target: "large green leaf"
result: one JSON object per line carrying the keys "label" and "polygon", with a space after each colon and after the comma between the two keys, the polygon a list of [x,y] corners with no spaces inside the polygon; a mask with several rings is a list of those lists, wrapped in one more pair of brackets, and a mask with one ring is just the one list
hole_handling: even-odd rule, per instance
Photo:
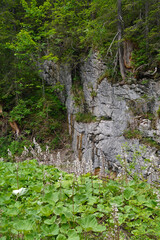
{"label": "large green leaf", "polygon": [[46,219],[44,222],[45,224],[50,225],[54,224],[56,219],[56,216],[54,216],[50,219]]}
{"label": "large green leaf", "polygon": [[45,206],[41,206],[40,210],[41,216],[46,216],[46,217],[50,216],[53,212],[53,210],[54,210],[52,205],[47,205]]}
{"label": "large green leaf", "polygon": [[79,240],[80,238],[76,231],[72,229],[70,229],[67,234],[68,236],[68,240]]}
{"label": "large green leaf", "polygon": [[66,235],[61,234],[60,233],[56,239],[57,240],[66,240],[68,239],[64,236]]}
{"label": "large green leaf", "polygon": [[129,200],[132,196],[136,195],[136,193],[133,188],[127,187],[124,191],[124,196],[126,200]]}
{"label": "large green leaf", "polygon": [[43,200],[44,202],[48,202],[48,203],[52,204],[56,203],[59,199],[59,192],[55,192],[49,191],[51,192],[47,192],[44,196]]}
{"label": "large green leaf", "polygon": [[33,229],[35,225],[32,221],[28,220],[16,220],[13,225],[14,228],[18,231],[29,231],[33,230]]}
{"label": "large green leaf", "polygon": [[44,235],[47,236],[53,236],[58,235],[59,231],[59,226],[56,224],[55,224],[51,226],[48,226],[44,224],[41,226],[41,229]]}
{"label": "large green leaf", "polygon": [[91,205],[97,204],[99,199],[100,198],[93,196],[89,196],[88,200],[88,204]]}
{"label": "large green leaf", "polygon": [[9,216],[17,216],[19,214],[20,210],[19,209],[14,207],[15,208],[7,209],[6,215],[7,214]]}
{"label": "large green leaf", "polygon": [[106,227],[98,224],[95,216],[89,215],[79,220],[78,222],[82,228],[86,231],[89,231],[102,232],[106,230]]}

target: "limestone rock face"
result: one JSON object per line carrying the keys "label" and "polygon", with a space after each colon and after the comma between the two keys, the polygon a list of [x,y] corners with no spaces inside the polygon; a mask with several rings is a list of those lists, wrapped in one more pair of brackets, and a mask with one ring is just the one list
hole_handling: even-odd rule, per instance
{"label": "limestone rock face", "polygon": [[[44,68],[43,77],[49,84],[54,85],[58,82],[64,85],[64,90],[62,91],[60,96],[62,100],[66,105],[68,113],[68,121],[70,133],[72,136],[72,146],[75,153],[80,160],[84,157],[87,162],[91,159],[95,168],[102,165],[102,159],[105,164],[107,169],[118,169],[120,164],[117,159],[117,155],[125,155],[123,145],[127,142],[127,156],[124,156],[129,160],[133,156],[136,149],[141,149],[141,158],[143,159],[152,157],[158,162],[160,158],[160,151],[153,147],[148,146],[145,150],[142,151],[142,146],[139,142],[139,139],[125,139],[124,132],[128,129],[134,131],[136,128],[144,137],[152,137],[155,142],[160,143],[160,121],[157,116],[157,111],[160,104],[160,83],[151,80],[148,84],[132,84],[128,85],[112,84],[107,78],[104,73],[106,68],[105,64],[98,58],[96,53],[94,53],[85,61],[80,66],[79,72],[83,94],[83,103],[78,106],[75,103],[75,97],[82,97],[80,96],[74,96],[72,89],[72,79],[71,68],[65,64],[58,67],[53,62],[46,62]],[[88,112],[96,117],[96,121],[90,122],[77,122],[75,117],[77,112]]]}

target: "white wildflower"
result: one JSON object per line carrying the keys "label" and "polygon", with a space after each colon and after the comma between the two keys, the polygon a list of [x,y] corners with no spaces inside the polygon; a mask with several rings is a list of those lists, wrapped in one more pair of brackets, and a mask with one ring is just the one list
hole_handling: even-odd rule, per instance
{"label": "white wildflower", "polygon": [[54,163],[54,159],[53,154],[50,154],[50,160],[53,164]]}
{"label": "white wildflower", "polygon": [[62,181],[63,179],[62,173],[60,173],[59,181]]}
{"label": "white wildflower", "polygon": [[8,151],[8,156],[11,157],[12,157],[12,151],[11,153],[10,149],[6,150]]}
{"label": "white wildflower", "polygon": [[75,171],[76,175],[80,175],[80,170],[81,166],[80,168],[80,162],[78,158],[77,156],[74,162],[74,173]]}
{"label": "white wildflower", "polygon": [[29,151],[26,147],[25,145],[24,148],[24,149],[21,156],[23,157],[28,156],[29,152]]}
{"label": "white wildflower", "polygon": [[86,169],[86,162],[85,158],[82,158],[81,167],[82,174],[83,173],[85,173]]}
{"label": "white wildflower", "polygon": [[38,155],[42,155],[42,150],[40,146],[36,141],[34,137],[33,140],[33,142],[35,146],[35,150],[36,150]]}
{"label": "white wildflower", "polygon": [[49,146],[46,146],[46,155],[49,155]]}
{"label": "white wildflower", "polygon": [[27,189],[25,188],[21,188],[18,190],[14,190],[13,189],[12,194],[20,196],[25,194],[27,191]]}
{"label": "white wildflower", "polygon": [[60,152],[58,152],[57,155],[57,166],[61,166],[62,161],[61,160]]}

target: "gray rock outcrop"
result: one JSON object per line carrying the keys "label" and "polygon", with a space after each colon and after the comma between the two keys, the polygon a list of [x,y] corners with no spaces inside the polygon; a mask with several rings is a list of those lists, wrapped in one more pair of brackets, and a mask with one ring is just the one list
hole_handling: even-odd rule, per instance
{"label": "gray rock outcrop", "polygon": [[[94,53],[82,64],[80,65],[79,74],[83,95],[74,95],[73,86],[73,81],[70,67],[66,65],[62,65],[58,66],[52,62],[45,61],[43,75],[44,79],[50,84],[55,86],[59,82],[64,85],[64,89],[60,95],[62,102],[64,102],[67,108],[68,116],[69,131],[72,136],[72,146],[75,153],[80,160],[84,157],[88,162],[91,158],[95,169],[101,165],[102,165],[102,158],[105,163],[106,169],[110,169],[117,170],[120,165],[117,155],[121,155],[123,159],[125,154],[128,162],[131,159],[137,150],[141,153],[142,160],[152,158],[159,166],[160,162],[160,152],[156,147],[148,145],[144,150],[143,145],[140,144],[140,139],[133,138],[127,139],[124,136],[127,129],[131,130],[131,132],[136,130],[141,136],[148,139],[151,138],[157,145],[160,144],[160,120],[156,114],[160,104],[160,81],[150,80],[146,85],[143,78],[142,83],[123,84],[124,85],[110,83],[105,74],[106,65],[98,58],[96,53]],[[84,115],[86,111],[95,117],[93,122],[76,122],[76,114],[80,112]],[[123,145],[127,143],[127,146],[124,154],[124,146]],[[78,105],[75,100],[78,98],[80,104]]]}

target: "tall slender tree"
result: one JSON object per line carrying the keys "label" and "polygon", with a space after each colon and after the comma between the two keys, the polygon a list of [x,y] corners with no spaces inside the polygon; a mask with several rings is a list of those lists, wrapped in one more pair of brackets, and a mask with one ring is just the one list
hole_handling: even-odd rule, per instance
{"label": "tall slender tree", "polygon": [[125,80],[125,69],[123,55],[123,46],[121,41],[122,41],[123,26],[122,22],[123,24],[122,11],[122,5],[121,0],[118,0],[118,46],[119,62],[120,72],[123,80]]}

